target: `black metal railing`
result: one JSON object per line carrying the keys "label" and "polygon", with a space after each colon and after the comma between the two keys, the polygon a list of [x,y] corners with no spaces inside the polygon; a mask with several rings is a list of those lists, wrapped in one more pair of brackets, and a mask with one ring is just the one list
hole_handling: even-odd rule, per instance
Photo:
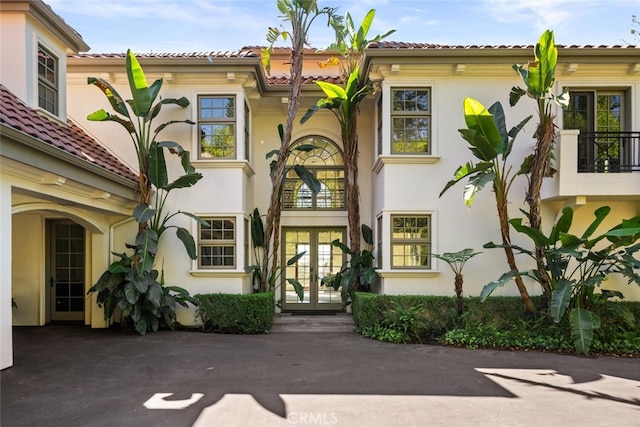
{"label": "black metal railing", "polygon": [[640,172],[640,132],[636,131],[630,132],[602,132],[580,133],[578,141],[578,173],[615,173]]}

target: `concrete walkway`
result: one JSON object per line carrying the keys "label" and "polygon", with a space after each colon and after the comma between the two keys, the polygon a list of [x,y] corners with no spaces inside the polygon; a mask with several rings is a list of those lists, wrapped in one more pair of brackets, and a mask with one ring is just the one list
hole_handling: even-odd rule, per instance
{"label": "concrete walkway", "polygon": [[376,426],[529,426],[552,425],[575,426],[635,426],[640,418],[640,360],[608,357],[587,357],[529,352],[508,352],[458,349],[431,345],[398,345],[371,341],[353,332],[289,333],[243,336],[164,331],[143,337],[119,330],[94,330],[79,326],[50,326],[38,328],[14,328],[15,366],[1,372],[1,426],[280,426],[305,425]]}

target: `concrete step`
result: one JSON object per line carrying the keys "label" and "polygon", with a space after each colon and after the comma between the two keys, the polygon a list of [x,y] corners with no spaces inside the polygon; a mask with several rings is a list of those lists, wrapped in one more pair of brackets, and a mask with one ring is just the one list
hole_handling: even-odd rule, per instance
{"label": "concrete step", "polygon": [[332,315],[302,315],[287,313],[277,313],[274,317],[272,333],[281,333],[285,332],[298,333],[312,333],[335,332],[355,332],[355,326],[351,314],[343,313],[339,313]]}

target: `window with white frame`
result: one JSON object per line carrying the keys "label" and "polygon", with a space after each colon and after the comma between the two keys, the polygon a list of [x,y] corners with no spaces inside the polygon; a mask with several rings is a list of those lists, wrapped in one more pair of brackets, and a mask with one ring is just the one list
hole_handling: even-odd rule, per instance
{"label": "window with white frame", "polygon": [[46,49],[42,46],[38,44],[38,106],[43,109],[55,115],[58,115],[59,99],[59,90],[58,59]]}
{"label": "window with white frame", "polygon": [[391,92],[391,154],[431,154],[431,90],[427,88],[393,88]]}
{"label": "window with white frame", "polygon": [[391,215],[391,268],[402,269],[414,269],[416,268],[427,269],[431,268],[431,258],[429,254],[431,253],[431,215]]}
{"label": "window with white frame", "polygon": [[207,225],[199,224],[198,238],[198,263],[199,268],[208,269],[231,268],[235,268],[236,264],[236,220],[232,217],[225,217],[223,218],[203,218]]}
{"label": "window with white frame", "polygon": [[236,159],[236,97],[232,95],[202,95],[198,97],[198,112],[199,150],[199,158],[204,160],[223,159]]}

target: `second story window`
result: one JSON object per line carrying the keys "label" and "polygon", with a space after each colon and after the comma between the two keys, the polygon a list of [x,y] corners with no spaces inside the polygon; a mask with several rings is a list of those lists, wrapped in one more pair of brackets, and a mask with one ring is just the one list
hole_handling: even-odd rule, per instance
{"label": "second story window", "polygon": [[235,96],[207,96],[198,96],[198,125],[200,146],[199,153],[199,158],[207,160],[220,159],[236,159],[236,100]]}
{"label": "second story window", "polygon": [[391,90],[391,154],[431,154],[431,94],[429,88],[406,88],[400,89],[396,88]]}
{"label": "second story window", "polygon": [[58,79],[58,60],[46,49],[39,45],[38,48],[38,106],[43,109],[55,115],[58,115],[59,92]]}
{"label": "second story window", "polygon": [[[320,136],[310,136],[297,141],[292,144],[292,149],[287,161],[287,174],[284,188],[283,203],[284,209],[291,210],[295,209],[312,210],[345,210],[344,177],[344,166],[342,152],[332,141]],[[304,166],[309,173],[313,174],[320,183],[320,190],[316,195],[299,177],[293,168],[297,165]],[[309,150],[298,150],[297,147],[305,147],[315,147]]]}

